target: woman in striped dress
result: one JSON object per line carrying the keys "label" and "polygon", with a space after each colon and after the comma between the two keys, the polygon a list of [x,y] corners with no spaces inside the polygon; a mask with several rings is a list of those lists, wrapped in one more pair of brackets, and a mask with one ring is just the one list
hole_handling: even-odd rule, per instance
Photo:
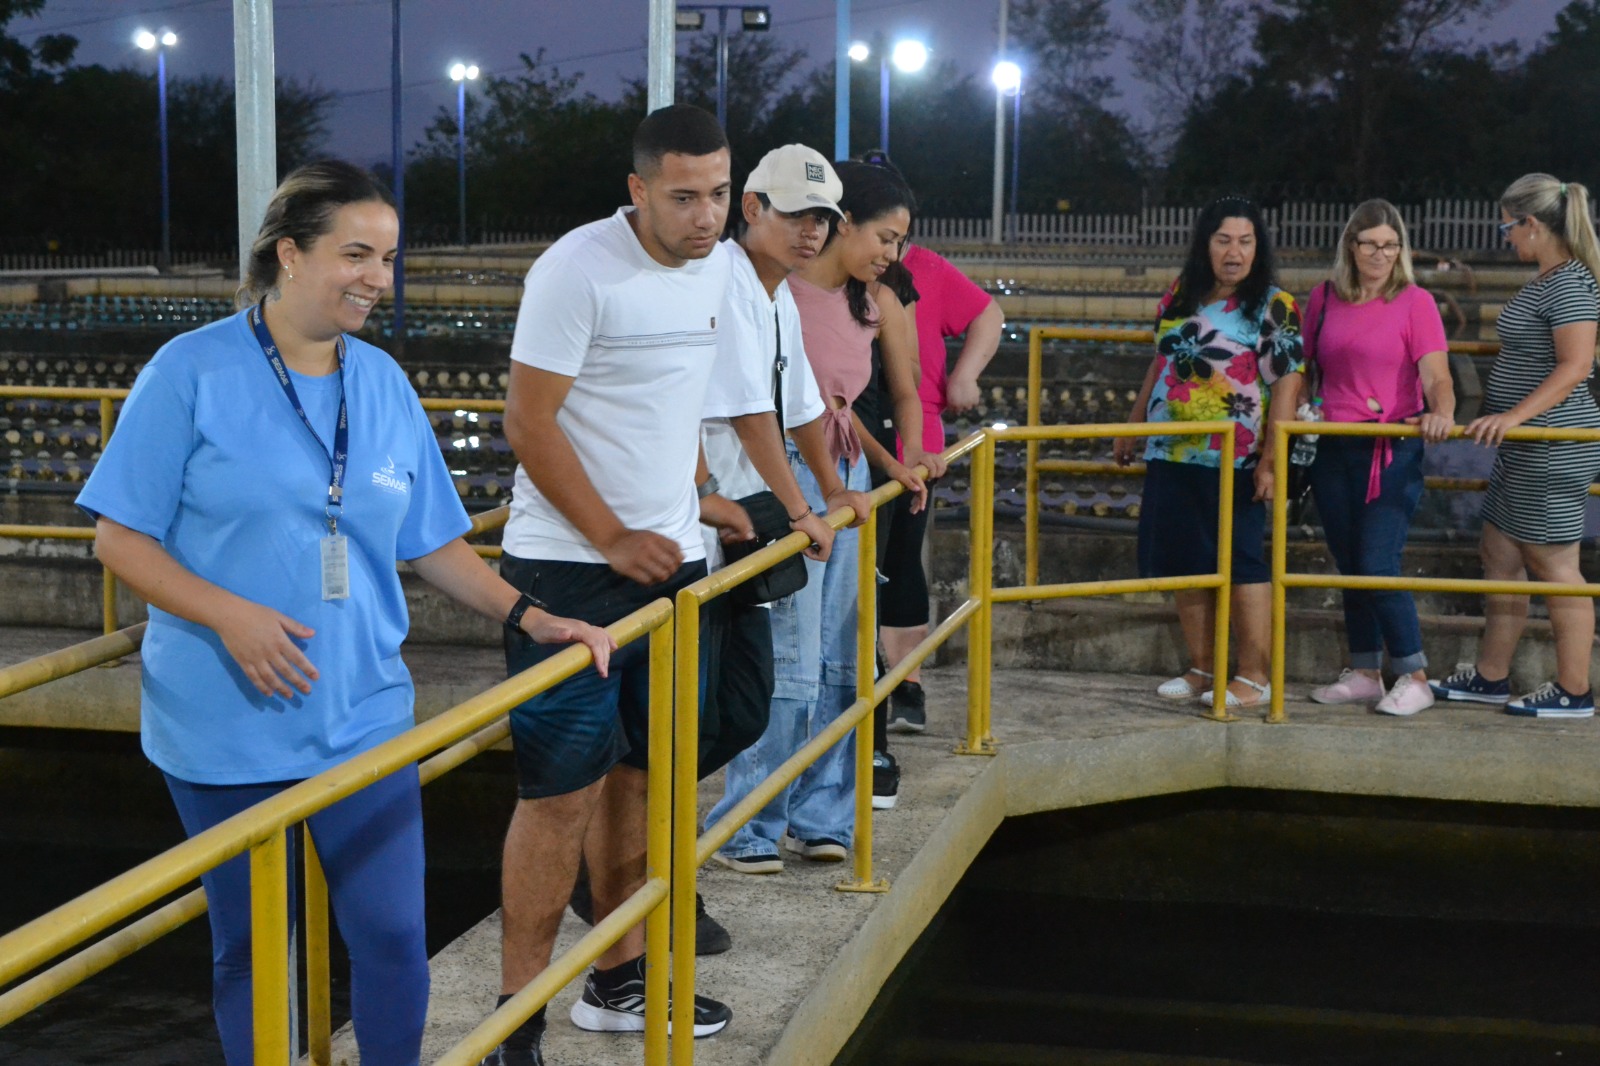
{"label": "woman in striped dress", "polygon": [[[1540,272],[1503,309],[1496,324],[1502,346],[1486,385],[1485,414],[1466,426],[1466,434],[1483,446],[1499,446],[1485,501],[1481,553],[1487,578],[1583,584],[1578,557],[1589,487],[1600,473],[1600,443],[1504,441],[1506,431],[1517,426],[1600,429],[1600,413],[1587,385],[1594,371],[1597,322],[1600,318],[1600,258],[1585,186],[1531,173],[1515,181],[1501,197],[1501,231],[1523,261],[1536,262]],[[1595,714],[1588,670],[1595,629],[1594,605],[1589,598],[1553,597],[1547,603],[1556,643],[1557,678],[1508,703],[1510,662],[1527,620],[1528,596],[1487,596],[1485,633],[1476,664],[1432,686],[1437,697],[1505,705],[1508,713],[1529,717],[1582,718]]]}

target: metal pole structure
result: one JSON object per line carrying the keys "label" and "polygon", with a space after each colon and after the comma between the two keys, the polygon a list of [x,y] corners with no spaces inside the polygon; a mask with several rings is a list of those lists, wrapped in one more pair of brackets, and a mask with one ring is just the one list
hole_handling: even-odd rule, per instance
{"label": "metal pole structure", "polygon": [[1020,239],[1019,177],[1020,171],[1021,138],[1020,131],[1022,88],[1020,83],[1014,96],[1014,108],[1012,134],[1011,203],[1011,237],[1014,242]]}
{"label": "metal pole structure", "polygon": [[728,9],[726,5],[718,7],[717,54],[717,116],[719,124],[726,130],[727,126],[728,47],[727,19]]}
{"label": "metal pole structure", "polygon": [[458,195],[459,241],[464,250],[468,244],[466,208],[466,148],[465,125],[465,93],[466,79],[464,76],[458,83]]}
{"label": "metal pole structure", "polygon": [[885,154],[889,153],[890,127],[890,82],[888,44],[886,39],[880,49],[880,134],[878,147],[882,149]]}
{"label": "metal pole structure", "polygon": [[391,132],[393,191],[399,228],[393,279],[392,355],[399,356],[405,351],[405,290],[404,255],[406,246],[404,180],[404,156],[402,122],[403,69],[401,0],[392,0],[391,105]]}
{"label": "metal pole structure", "polygon": [[[998,244],[1002,242],[1003,191],[1005,143],[1003,94],[997,85],[995,99],[994,155],[992,191],[991,243]],[[1000,0],[998,22],[998,34],[997,63],[1006,59],[1007,46],[1007,28],[1009,0]]]}
{"label": "metal pole structure", "polygon": [[165,59],[166,47],[161,45],[157,48],[158,68],[159,123],[161,196],[161,219],[162,237],[160,263],[160,270],[164,273],[171,269],[170,179],[166,63]]}
{"label": "metal pole structure", "polygon": [[273,0],[233,0],[238,224],[240,279],[247,277],[250,251],[277,182]]}
{"label": "metal pole structure", "polygon": [[647,91],[647,111],[652,112],[673,103],[675,94],[675,0],[649,0]]}
{"label": "metal pole structure", "polygon": [[835,159],[841,160],[850,158],[850,113],[851,61],[848,54],[851,41],[850,24],[850,0],[836,0],[835,74],[836,78],[835,109]]}

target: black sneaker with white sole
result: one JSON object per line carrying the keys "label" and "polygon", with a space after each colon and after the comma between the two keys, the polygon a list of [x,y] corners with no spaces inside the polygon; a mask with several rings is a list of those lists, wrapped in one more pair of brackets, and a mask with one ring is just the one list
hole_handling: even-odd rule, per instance
{"label": "black sneaker with white sole", "polygon": [[481,1061],[480,1066],[545,1066],[539,1039],[529,1046],[513,1047],[503,1044],[497,1047]]}
{"label": "black sneaker with white sole", "polygon": [[[608,971],[605,978],[592,969],[587,977],[582,995],[571,1009],[571,1019],[578,1028],[594,1032],[642,1032],[645,1027],[645,998],[644,957],[639,958]],[[694,1037],[699,1038],[715,1034],[727,1026],[732,1016],[731,1008],[708,997],[696,995],[694,999]]]}
{"label": "black sneaker with white sole", "polygon": [[896,759],[888,751],[875,751],[873,755],[873,765],[872,808],[880,810],[891,809],[896,805],[900,775]]}
{"label": "black sneaker with white sole", "polygon": [[919,682],[907,680],[902,682],[890,693],[887,729],[892,732],[920,733],[925,731],[926,725],[925,694]]}

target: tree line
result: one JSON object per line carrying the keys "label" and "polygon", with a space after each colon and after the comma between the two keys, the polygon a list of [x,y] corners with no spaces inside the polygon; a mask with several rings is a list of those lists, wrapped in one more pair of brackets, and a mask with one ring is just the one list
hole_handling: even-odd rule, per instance
{"label": "tree line", "polygon": [[[1030,72],[1022,107],[1020,210],[1128,211],[1146,203],[1191,203],[1229,190],[1265,200],[1493,196],[1518,173],[1540,169],[1587,181],[1600,157],[1600,0],[1570,0],[1547,35],[1529,47],[1480,40],[1482,24],[1508,0],[1131,0],[1139,30],[1127,36],[1115,27],[1110,0],[1012,0],[1012,50]],[[0,249],[154,247],[159,234],[157,145],[150,131],[157,90],[153,73],[75,64],[73,38],[49,34],[27,45],[6,34],[9,23],[38,13],[45,0],[0,0],[0,203]],[[482,79],[467,98],[470,230],[548,232],[609,213],[620,201],[629,134],[644,109],[645,87],[633,83],[615,100],[602,99],[539,53],[524,55],[516,73]],[[991,197],[994,89],[947,59],[894,83],[891,148],[929,216],[987,216]],[[770,34],[737,34],[729,41],[728,128],[738,182],[767,148],[795,141],[832,149],[835,68]],[[235,231],[233,102],[231,84],[216,78],[172,78],[169,82],[174,247],[227,246]],[[414,241],[455,234],[457,128],[454,107],[441,107],[407,157],[407,219]],[[278,85],[278,159],[284,171],[326,150],[333,92],[284,80]],[[711,35],[695,35],[677,63],[677,98],[714,109],[716,59]],[[876,64],[852,71],[852,150],[873,148],[879,123]],[[1147,96],[1149,117],[1134,119],[1108,71],[1121,53]]]}

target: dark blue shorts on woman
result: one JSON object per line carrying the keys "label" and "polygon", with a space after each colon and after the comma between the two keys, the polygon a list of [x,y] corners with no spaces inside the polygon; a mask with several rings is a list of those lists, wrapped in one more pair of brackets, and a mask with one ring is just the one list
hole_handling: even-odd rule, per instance
{"label": "dark blue shorts on woman", "polygon": [[[1177,577],[1215,573],[1217,568],[1217,533],[1220,493],[1220,471],[1214,467],[1152,459],[1147,466],[1138,526],[1138,560],[1140,577]],[[1266,505],[1254,500],[1253,468],[1234,471],[1232,558],[1232,580],[1234,584],[1256,584],[1270,582],[1270,571],[1264,556]]]}

